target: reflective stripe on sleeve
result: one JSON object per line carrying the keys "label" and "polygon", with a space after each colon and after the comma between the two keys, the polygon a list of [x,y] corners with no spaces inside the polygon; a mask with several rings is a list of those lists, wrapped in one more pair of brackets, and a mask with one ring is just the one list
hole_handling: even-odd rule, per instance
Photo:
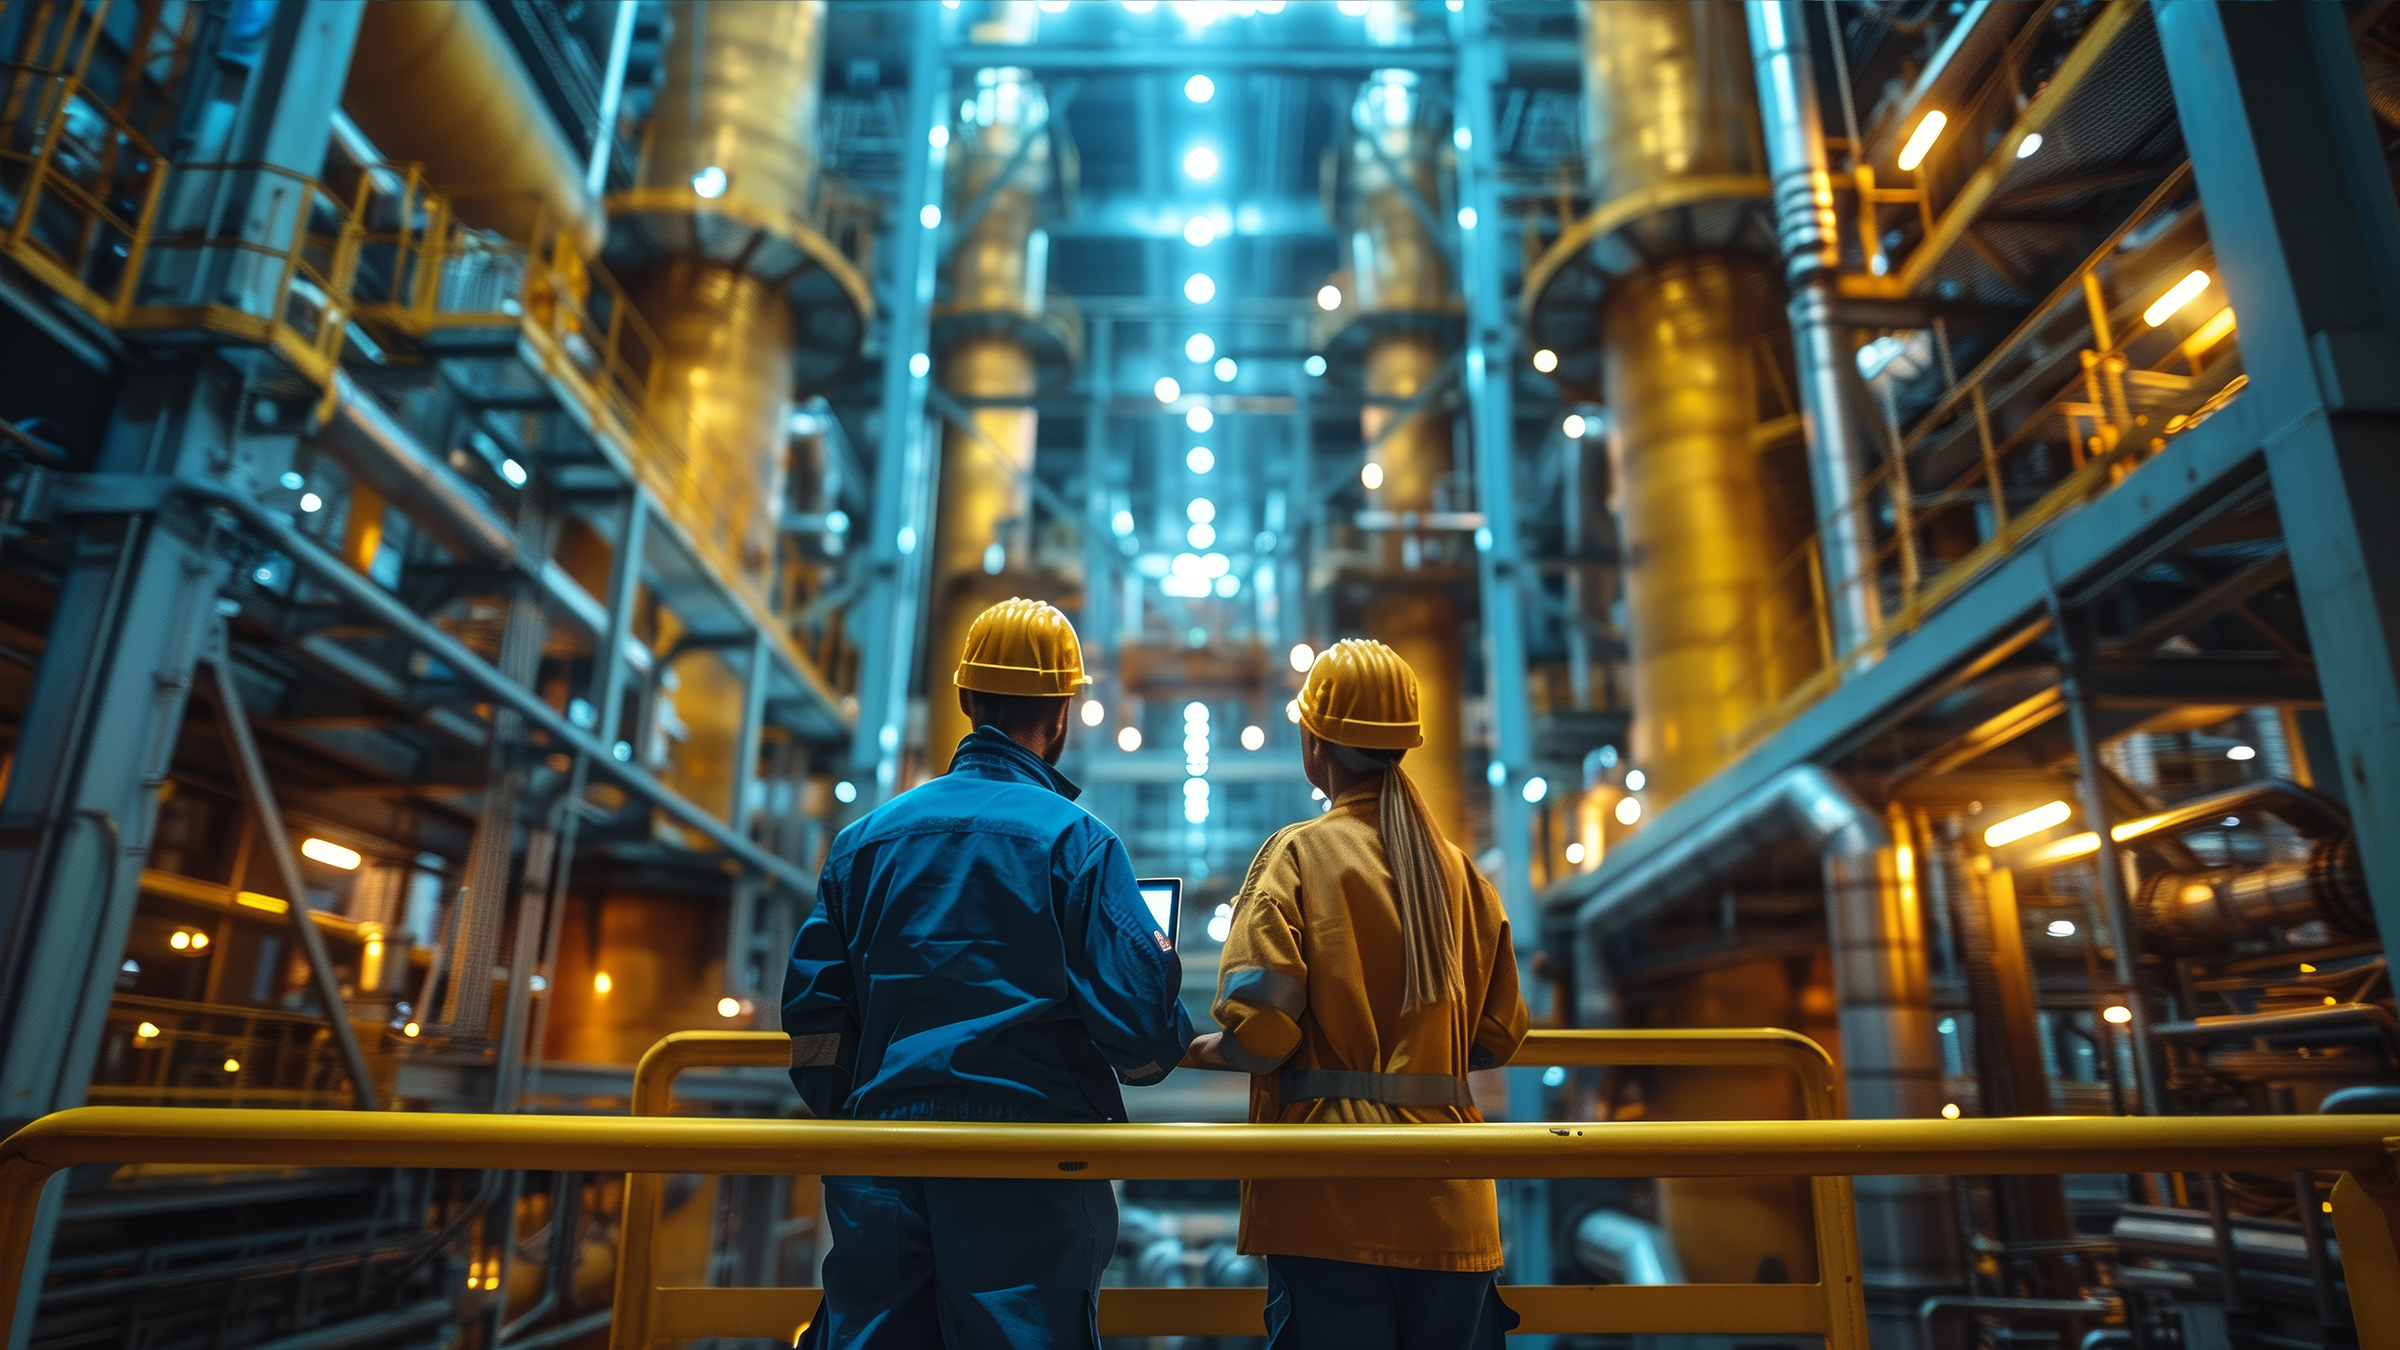
{"label": "reflective stripe on sleeve", "polygon": [[1217,1000],[1220,1004],[1231,998],[1239,998],[1283,1013],[1296,1022],[1305,1013],[1308,1003],[1306,984],[1280,972],[1262,967],[1243,967],[1226,970],[1223,974]]}

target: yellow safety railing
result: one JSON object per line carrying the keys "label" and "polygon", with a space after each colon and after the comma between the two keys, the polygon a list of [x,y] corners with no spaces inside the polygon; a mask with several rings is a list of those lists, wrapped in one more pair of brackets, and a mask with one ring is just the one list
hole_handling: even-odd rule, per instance
{"label": "yellow safety railing", "polygon": [[[42,1187],[61,1169],[91,1163],[250,1164],[784,1175],[795,1173],[1089,1179],[1806,1176],[2329,1170],[2345,1173],[2331,1201],[2361,1345],[2400,1346],[2400,1178],[2394,1171],[2400,1116],[2131,1117],[1865,1121],[1840,1120],[1363,1126],[1279,1125],[1047,1125],[725,1120],[87,1107],[47,1116],[0,1143],[0,1318],[13,1318]],[[1519,1330],[1825,1335],[1830,1350],[1865,1346],[1849,1233],[1821,1246],[1821,1263],[1849,1285],[1511,1287],[1506,1296],[1525,1318]],[[705,1289],[665,1292],[637,1322],[653,1337],[793,1335],[813,1306],[814,1291]],[[1169,1329],[1256,1333],[1258,1304],[1236,1291],[1113,1291],[1105,1330],[1167,1325],[1175,1315],[1210,1312]],[[1710,1058],[1658,1049],[1659,1058]]]}
{"label": "yellow safety railing", "polygon": [[[2189,165],[2174,172],[2026,319],[1909,428],[1886,425],[1877,436],[1888,452],[1847,501],[1819,511],[1822,522],[1852,520],[1868,546],[1839,592],[1827,594],[1822,526],[1788,554],[1761,590],[1758,610],[1733,640],[1754,657],[1753,670],[1729,691],[1769,703],[1768,711],[1732,737],[1724,752],[1738,755],[1830,692],[1853,661],[1904,639],[1960,590],[2010,556],[2046,524],[2109,490],[2141,462],[2236,398],[2246,381],[2239,370],[2233,310],[2220,307],[2173,320],[2178,337],[2137,365],[2129,348],[2159,349],[2152,328],[2122,311],[2138,309],[2131,295],[2109,302],[2100,273],[2120,263],[2120,243],[2180,199],[2189,187]],[[2076,373],[2011,427],[1995,427],[1995,405],[2023,400],[2056,348],[2039,333],[2079,299],[2088,330]],[[2175,257],[2143,258],[2146,299],[2187,275],[2214,267],[2204,237]],[[1854,651],[1836,659],[1832,619],[1835,609],[1860,604],[1878,620]],[[1927,482],[1921,461],[1965,443],[1965,471]],[[1796,662],[1805,650],[1814,669]]]}
{"label": "yellow safety railing", "polygon": [[[1823,1175],[1812,1180],[1820,1283],[1747,1286],[1608,1287],[1511,1285],[1505,1298],[1524,1319],[1519,1332],[1617,1330],[1814,1333],[1828,1336],[1832,1346],[1864,1346],[1864,1313],[1849,1181]],[[814,1288],[661,1288],[650,1283],[665,1177],[638,1173],[627,1176],[613,1350],[633,1350],[705,1336],[786,1336],[813,1316],[821,1292]],[[1537,1031],[1530,1033],[1516,1061],[1549,1065],[1785,1067],[1798,1076],[1808,1119],[1832,1119],[1843,1113],[1839,1077],[1822,1046],[1795,1032],[1770,1029],[1651,1031]],[[1265,1289],[1255,1288],[1112,1288],[1101,1292],[1100,1322],[1103,1335],[1262,1335]],[[633,1075],[632,1112],[638,1117],[668,1112],[677,1074],[695,1067],[786,1067],[790,1038],[771,1032],[688,1032],[669,1035],[646,1053]],[[1197,1170],[1177,1175],[1220,1175]]]}

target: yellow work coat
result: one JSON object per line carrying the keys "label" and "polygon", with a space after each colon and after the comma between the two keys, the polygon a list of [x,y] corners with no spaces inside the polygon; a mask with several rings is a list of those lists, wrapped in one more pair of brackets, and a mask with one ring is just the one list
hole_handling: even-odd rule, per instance
{"label": "yellow work coat", "polygon": [[[1252,1122],[1371,1124],[1476,1122],[1481,1119],[1466,1091],[1466,1074],[1512,1058],[1528,1028],[1507,918],[1494,890],[1447,840],[1439,851],[1460,951],[1463,998],[1402,1016],[1402,942],[1393,882],[1378,826],[1380,778],[1346,792],[1322,816],[1281,830],[1261,849],[1235,902],[1214,1006],[1228,1062],[1252,1073]],[[1492,1181],[1375,1180],[1251,1180],[1243,1183],[1239,1251],[1324,1258],[1417,1269],[1474,1272],[1496,1269],[1503,1261]]]}

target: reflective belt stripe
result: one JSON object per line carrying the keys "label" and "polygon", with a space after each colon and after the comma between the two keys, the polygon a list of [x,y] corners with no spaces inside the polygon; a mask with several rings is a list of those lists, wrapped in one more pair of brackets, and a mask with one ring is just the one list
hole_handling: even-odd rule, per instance
{"label": "reflective belt stripe", "polygon": [[1394,1106],[1415,1107],[1441,1106],[1466,1107],[1473,1105],[1467,1082],[1455,1076],[1436,1074],[1403,1074],[1321,1069],[1297,1069],[1284,1072],[1279,1078],[1279,1099],[1284,1103],[1314,1098],[1334,1098],[1372,1101]]}
{"label": "reflective belt stripe", "polygon": [[818,1035],[794,1036],[791,1041],[791,1069],[832,1066],[838,1063],[841,1039],[841,1033],[823,1033]]}

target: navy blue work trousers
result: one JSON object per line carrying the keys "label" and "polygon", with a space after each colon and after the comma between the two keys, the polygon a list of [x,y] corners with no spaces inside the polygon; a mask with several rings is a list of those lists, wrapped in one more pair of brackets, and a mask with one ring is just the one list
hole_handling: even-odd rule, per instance
{"label": "navy blue work trousers", "polygon": [[824,1217],[833,1243],[823,1265],[824,1304],[798,1345],[807,1350],[1097,1350],[1097,1291],[1116,1242],[1118,1214],[1110,1185],[1104,1181],[824,1176]]}
{"label": "navy blue work trousers", "polygon": [[1267,1350],[1503,1350],[1505,1333],[1520,1321],[1498,1296],[1495,1272],[1473,1273],[1423,1270],[1300,1256],[1268,1255]]}

